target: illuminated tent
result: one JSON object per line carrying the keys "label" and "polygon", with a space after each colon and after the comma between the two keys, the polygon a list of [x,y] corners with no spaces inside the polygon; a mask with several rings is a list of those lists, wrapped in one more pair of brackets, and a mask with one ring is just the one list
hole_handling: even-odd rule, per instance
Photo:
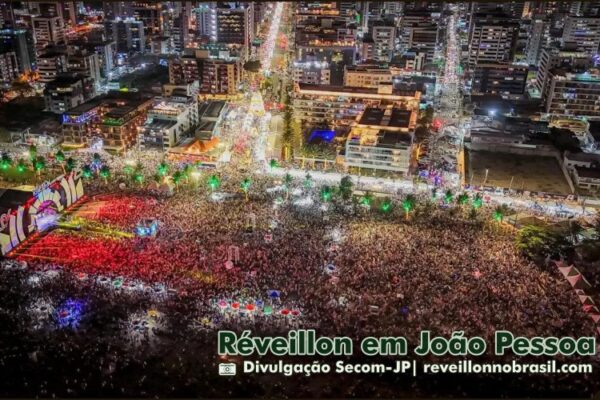
{"label": "illuminated tent", "polygon": [[575,269],[577,268],[573,268],[577,273],[576,275],[566,276],[567,279],[573,288],[580,289],[586,289],[591,287],[591,286],[587,280]]}
{"label": "illuminated tent", "polygon": [[594,305],[594,303],[591,297],[587,295],[579,295],[578,297],[583,305]]}

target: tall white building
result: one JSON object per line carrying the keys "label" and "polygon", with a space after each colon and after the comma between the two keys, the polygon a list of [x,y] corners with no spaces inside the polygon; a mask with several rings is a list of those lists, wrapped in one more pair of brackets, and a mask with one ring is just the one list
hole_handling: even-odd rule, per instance
{"label": "tall white building", "polygon": [[62,44],[65,42],[65,32],[63,20],[60,16],[54,17],[33,17],[32,22],[36,49],[39,51],[48,46],[52,46]]}
{"label": "tall white building", "polygon": [[148,110],[146,122],[141,128],[138,138],[138,142],[141,148],[147,149],[166,150],[177,145],[184,138],[193,136],[193,128],[199,124],[197,96],[183,97],[156,98],[153,106]]}
{"label": "tall white building", "polygon": [[416,123],[416,111],[401,109],[389,106],[384,108],[366,108],[358,118],[356,124],[349,134],[346,142],[345,167],[363,170],[376,170],[397,173],[406,174],[409,170],[413,146],[413,136]]}
{"label": "tall white building", "polygon": [[196,31],[198,36],[208,36],[211,40],[216,41],[217,37],[216,24],[216,2],[207,2],[205,3],[199,3],[197,8],[194,9],[195,16],[196,20]]}

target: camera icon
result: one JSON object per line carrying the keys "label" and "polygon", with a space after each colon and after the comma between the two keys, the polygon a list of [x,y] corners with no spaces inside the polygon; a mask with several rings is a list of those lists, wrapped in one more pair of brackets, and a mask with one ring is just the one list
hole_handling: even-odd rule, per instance
{"label": "camera icon", "polygon": [[219,375],[222,376],[235,376],[236,374],[236,364],[232,363],[220,363],[219,366]]}

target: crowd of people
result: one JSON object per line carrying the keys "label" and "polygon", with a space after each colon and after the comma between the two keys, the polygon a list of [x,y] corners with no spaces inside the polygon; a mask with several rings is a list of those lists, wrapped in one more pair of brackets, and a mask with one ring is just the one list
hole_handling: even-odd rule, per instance
{"label": "crowd of people", "polygon": [[[294,181],[288,188],[268,176],[253,176],[248,201],[238,186],[243,177],[228,169],[221,173],[221,187],[214,190],[191,185],[177,189],[172,196],[158,196],[141,186],[105,193],[105,185],[89,185],[88,200],[65,215],[65,221],[93,220],[95,229],[60,227],[21,248],[15,255],[21,268],[4,268],[0,274],[0,322],[15,329],[1,331],[6,345],[0,351],[0,374],[10,378],[1,395],[54,396],[244,396],[361,396],[409,394],[433,394],[432,378],[450,394],[483,395],[493,384],[497,394],[590,394],[593,390],[592,376],[523,377],[522,387],[504,385],[509,377],[418,378],[406,385],[400,377],[314,377],[310,379],[243,375],[225,385],[217,374],[216,329],[251,329],[257,334],[284,332],[291,327],[314,328],[322,335],[344,335],[358,339],[368,336],[403,336],[416,345],[419,331],[427,329],[448,337],[454,330],[491,339],[495,330],[504,329],[523,336],[593,336],[594,326],[583,312],[576,296],[558,272],[533,265],[516,251],[511,234],[483,218],[470,219],[442,207],[418,209],[406,218],[399,204],[387,214],[341,198],[324,204],[319,197],[319,190]],[[126,290],[121,286],[99,284],[100,276],[168,288],[162,292]],[[159,221],[156,237],[128,236],[142,220]],[[77,303],[77,324],[58,325],[56,319],[69,317],[73,311],[64,311],[66,300]],[[30,309],[43,300],[47,324],[35,323],[41,316]],[[238,308],[253,304],[252,312],[238,312]],[[131,345],[132,328],[137,332],[135,346]],[[32,284],[32,273],[41,277]],[[40,275],[49,269],[58,273]]]}

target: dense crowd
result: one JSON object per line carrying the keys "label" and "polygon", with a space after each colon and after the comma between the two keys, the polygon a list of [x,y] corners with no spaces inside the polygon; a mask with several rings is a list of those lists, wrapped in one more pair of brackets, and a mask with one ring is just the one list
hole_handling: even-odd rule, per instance
{"label": "dense crowd", "polygon": [[[173,196],[157,196],[143,189],[99,193],[89,192],[88,201],[66,215],[66,221],[93,220],[95,230],[59,228],[24,247],[16,257],[22,263],[0,272],[1,326],[15,326],[13,330],[2,329],[4,345],[0,353],[0,375],[10,377],[10,384],[2,385],[3,395],[52,396],[247,396],[359,396],[448,393],[455,395],[484,395],[493,387],[496,394],[533,395],[538,393],[584,395],[594,391],[593,376],[500,377],[418,378],[410,382],[396,376],[378,377],[294,378],[239,376],[225,385],[217,373],[215,328],[252,329],[257,333],[283,332],[291,327],[316,328],[321,335],[345,335],[353,337],[401,335],[416,344],[419,331],[425,329],[448,336],[456,329],[491,340],[494,330],[505,329],[524,336],[593,336],[594,328],[569,285],[555,271],[534,265],[517,253],[511,234],[490,223],[464,218],[462,211],[433,207],[426,210],[419,208],[406,219],[399,205],[387,215],[359,204],[337,200],[323,205],[317,188],[308,189],[296,181],[289,190],[271,178],[254,176],[248,202],[238,188],[242,177],[226,170],[221,176],[223,184],[215,193],[192,185],[176,190]],[[102,284],[101,277],[136,281],[155,288],[162,284],[168,291],[130,291]],[[132,233],[141,220],[157,220],[159,225],[156,237],[126,237],[117,232]],[[263,307],[252,313],[241,313],[231,307],[234,302],[243,306],[252,302]],[[267,304],[278,310],[294,310],[296,314],[265,314]],[[521,379],[522,386],[506,386],[507,379]],[[447,389],[432,391],[433,381]],[[217,305],[219,300],[227,303],[226,312]],[[132,345],[132,330],[140,333]],[[67,317],[66,327],[56,322]]]}

